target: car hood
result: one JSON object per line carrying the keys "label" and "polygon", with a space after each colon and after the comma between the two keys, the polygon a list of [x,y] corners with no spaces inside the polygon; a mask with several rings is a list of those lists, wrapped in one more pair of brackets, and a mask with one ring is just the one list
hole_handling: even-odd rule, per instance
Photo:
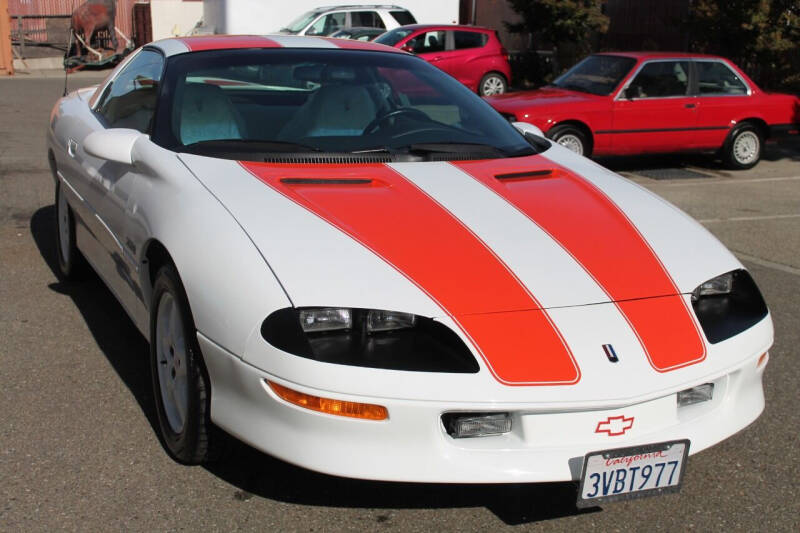
{"label": "car hood", "polygon": [[[492,374],[503,384],[569,384],[581,379],[571,343],[582,343],[581,329],[598,328],[599,341],[618,329],[618,336],[640,343],[652,366],[661,372],[705,359],[705,345],[687,296],[701,282],[742,266],[707,230],[673,206],[631,182],[555,144],[542,155],[498,160],[349,165],[297,165],[239,162],[181,154],[181,160],[229,210],[264,257],[295,306],[333,306],[395,310],[441,319],[457,331],[481,353]],[[554,355],[521,363],[516,354],[532,347]]]}
{"label": "car hood", "polygon": [[491,96],[485,98],[492,106],[505,112],[512,112],[537,106],[572,105],[587,102],[593,102],[604,97],[573,91],[565,90],[554,87],[545,87],[537,90],[516,92],[495,96]]}
{"label": "car hood", "polygon": [[671,204],[587,159],[553,146],[544,155],[483,161],[339,165],[295,165],[240,162],[183,154],[179,157],[241,224],[297,305],[313,305],[311,294],[330,302],[329,293],[359,293],[376,290],[368,278],[377,270],[399,273],[404,291],[409,284],[428,294],[451,289],[448,279],[470,294],[459,307],[460,312],[475,313],[563,307],[688,293],[712,276],[740,267],[739,263],[709,232]]}

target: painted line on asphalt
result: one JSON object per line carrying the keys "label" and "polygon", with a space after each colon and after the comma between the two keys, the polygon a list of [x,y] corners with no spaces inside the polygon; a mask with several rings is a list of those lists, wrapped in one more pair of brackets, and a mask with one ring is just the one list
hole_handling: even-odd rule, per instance
{"label": "painted line on asphalt", "polygon": [[740,260],[756,264],[768,268],[797,276],[800,276],[800,269],[787,265],[760,258],[741,252],[734,250],[732,250]]}
{"label": "painted line on asphalt", "polygon": [[[740,179],[732,178],[716,178],[714,179],[700,178],[691,181],[683,180],[670,181],[669,183],[659,182],[652,183],[648,182],[648,186],[659,187],[657,186],[668,187],[673,187],[699,185],[714,185],[718,184],[733,185],[748,183],[794,181],[800,180],[800,176],[785,176],[783,177],[753,178]],[[644,176],[635,176],[644,178]]]}
{"label": "painted line on asphalt", "polygon": [[700,219],[697,222],[704,223],[732,222],[745,221],[753,221],[768,220],[783,219],[800,218],[800,214],[781,214],[777,215],[749,216],[738,217],[722,218]]}

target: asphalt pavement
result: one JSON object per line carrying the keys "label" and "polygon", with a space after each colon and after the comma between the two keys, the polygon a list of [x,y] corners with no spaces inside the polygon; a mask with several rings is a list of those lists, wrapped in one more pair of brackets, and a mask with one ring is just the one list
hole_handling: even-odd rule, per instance
{"label": "asphalt pavement", "polygon": [[[158,442],[147,358],[147,344],[99,279],[93,276],[79,283],[61,284],[55,276],[53,184],[46,160],[45,135],[50,109],[64,88],[61,76],[21,76],[0,80],[0,531],[109,530],[404,531],[800,531],[800,417],[798,413],[800,282],[800,141],[769,146],[764,160],[752,171],[730,172],[705,155],[610,159],[601,162],[681,207],[716,235],[747,265],[765,295],[775,322],[776,340],[765,376],[767,410],[754,424],[721,444],[691,457],[681,494],[620,503],[579,511],[574,505],[576,489],[571,483],[496,486],[377,483],[329,477],[289,465],[236,443],[230,461],[213,467],[184,467],[170,460]],[[98,82],[97,74],[83,73],[69,80],[72,88]]]}

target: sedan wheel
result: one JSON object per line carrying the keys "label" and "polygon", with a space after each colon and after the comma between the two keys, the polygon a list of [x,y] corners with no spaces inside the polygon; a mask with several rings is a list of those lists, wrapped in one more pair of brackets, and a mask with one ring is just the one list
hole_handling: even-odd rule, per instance
{"label": "sedan wheel", "polygon": [[502,94],[506,92],[507,88],[507,83],[502,75],[495,73],[489,73],[483,77],[479,85],[479,94],[482,96],[489,96]]}
{"label": "sedan wheel", "polygon": [[565,124],[556,126],[547,132],[547,137],[556,143],[580,155],[589,155],[590,151],[589,143],[583,131],[576,127],[569,124]]}
{"label": "sedan wheel", "polygon": [[759,131],[754,125],[747,123],[743,123],[735,128],[731,133],[723,148],[723,157],[726,164],[729,168],[736,169],[747,169],[751,168],[757,164],[761,157],[763,141]]}
{"label": "sedan wheel", "polygon": [[160,269],[154,285],[151,306],[151,337],[150,341],[153,388],[162,440],[169,454],[179,462],[187,464],[199,464],[217,457],[215,447],[220,438],[210,420],[210,385],[205,371],[193,321],[183,287],[173,266],[167,265]]}

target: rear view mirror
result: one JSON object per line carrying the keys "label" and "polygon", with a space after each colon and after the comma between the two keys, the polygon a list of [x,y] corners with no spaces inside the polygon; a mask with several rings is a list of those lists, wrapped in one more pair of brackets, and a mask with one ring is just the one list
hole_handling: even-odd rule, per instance
{"label": "rear view mirror", "polygon": [[133,146],[138,139],[145,135],[136,129],[112,128],[111,129],[96,131],[89,134],[84,141],[84,151],[91,156],[102,159],[129,165],[133,165],[132,154]]}

